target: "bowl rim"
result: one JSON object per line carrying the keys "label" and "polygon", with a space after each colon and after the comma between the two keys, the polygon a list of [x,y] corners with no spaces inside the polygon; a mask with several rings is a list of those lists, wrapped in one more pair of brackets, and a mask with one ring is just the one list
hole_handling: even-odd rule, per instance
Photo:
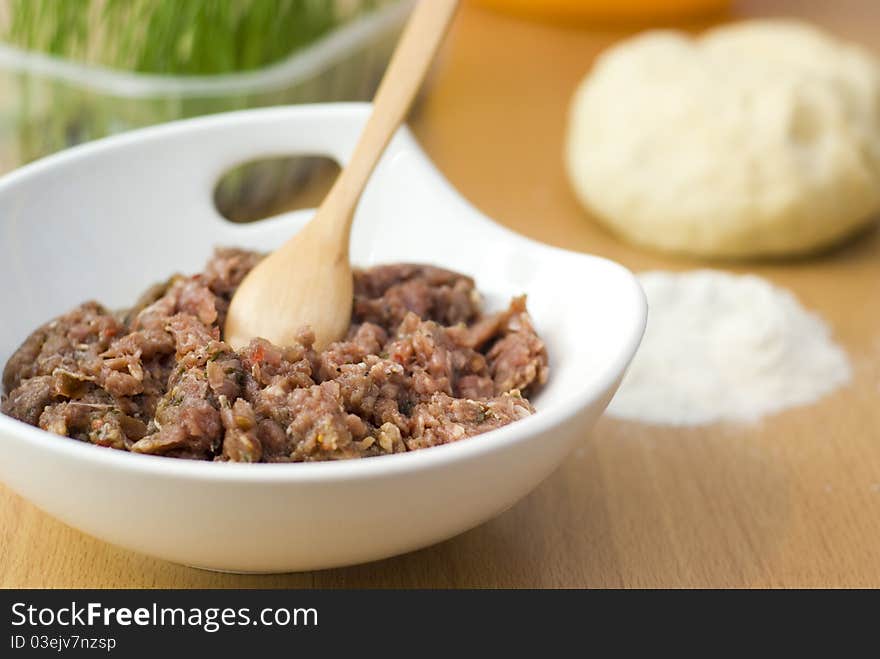
{"label": "bowl rim", "polygon": [[[589,388],[580,389],[548,409],[538,409],[535,414],[505,426],[453,443],[396,454],[357,459],[304,463],[238,463],[189,460],[130,453],[61,437],[0,413],[0,441],[17,441],[33,443],[36,449],[56,453],[68,459],[97,462],[99,466],[167,479],[183,477],[204,481],[280,483],[367,479],[431,469],[486,455],[518,443],[531,440],[571,419],[619,382],[641,341],[647,321],[647,301],[637,278],[625,267],[607,258],[551,246],[521,235],[487,218],[463,197],[437,172],[445,195],[492,225],[493,229],[523,243],[528,249],[555,252],[562,256],[588,260],[615,274],[620,283],[621,297],[626,303],[622,314],[633,319],[621,332],[616,351]],[[303,111],[304,105],[238,111],[176,121],[127,132],[80,145],[38,160],[0,177],[0,189],[8,189],[19,181],[84,157],[124,147],[144,139],[169,137],[205,125],[285,116],[287,112]],[[369,103],[329,103],[306,106],[313,112],[368,113]],[[408,140],[428,165],[437,171],[430,159],[413,140]]]}

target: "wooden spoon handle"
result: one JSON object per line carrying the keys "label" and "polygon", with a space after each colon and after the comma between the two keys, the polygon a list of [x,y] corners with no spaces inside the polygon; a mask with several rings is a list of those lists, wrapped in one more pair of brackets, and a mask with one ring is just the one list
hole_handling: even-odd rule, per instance
{"label": "wooden spoon handle", "polygon": [[457,8],[458,0],[420,0],[411,15],[390,61],[373,101],[373,110],[351,157],[328,194],[322,206],[320,215],[334,226],[325,228],[348,234],[354,210],[363,189],[390,139],[403,121],[441,43]]}

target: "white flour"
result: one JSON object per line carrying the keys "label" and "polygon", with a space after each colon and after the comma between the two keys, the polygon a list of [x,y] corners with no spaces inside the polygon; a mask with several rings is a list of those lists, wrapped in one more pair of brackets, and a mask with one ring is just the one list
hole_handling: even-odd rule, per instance
{"label": "white flour", "polygon": [[612,416],[650,423],[673,425],[695,425],[721,421],[750,421],[790,407],[810,403],[849,381],[850,369],[846,353],[833,343],[829,329],[820,317],[803,309],[793,295],[756,276],[737,276],[707,269],[685,273],[647,272],[639,277],[648,299],[649,308],[647,333],[630,369],[607,411]]}

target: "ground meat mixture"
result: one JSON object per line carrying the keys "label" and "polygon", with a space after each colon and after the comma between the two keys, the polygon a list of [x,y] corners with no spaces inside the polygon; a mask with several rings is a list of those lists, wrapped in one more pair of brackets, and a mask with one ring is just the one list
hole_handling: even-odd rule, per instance
{"label": "ground meat mixture", "polygon": [[547,353],[527,314],[524,298],[515,298],[506,311],[483,316],[474,282],[464,275],[425,265],[386,265],[356,272],[352,324],[345,339],[317,352],[309,328],[301,330],[294,345],[280,347],[258,338],[238,352],[222,341],[221,330],[231,297],[244,276],[262,258],[256,253],[234,249],[218,249],[202,273],[190,277],[178,275],[149,289],[130,310],[115,314],[90,301],[37,329],[8,361],[3,374],[2,412],[56,434],[121,450],[188,459],[245,462],[294,462],[345,459],[389,454],[449,443],[496,428],[529,415],[534,411],[526,396],[548,380]]}

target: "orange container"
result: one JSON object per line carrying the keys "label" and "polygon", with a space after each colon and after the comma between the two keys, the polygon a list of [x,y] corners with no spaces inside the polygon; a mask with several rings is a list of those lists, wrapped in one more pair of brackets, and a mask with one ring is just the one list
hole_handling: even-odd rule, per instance
{"label": "orange container", "polygon": [[569,19],[620,22],[641,22],[679,19],[721,12],[731,6],[731,0],[473,0],[478,4],[495,9],[515,13],[555,19]]}

